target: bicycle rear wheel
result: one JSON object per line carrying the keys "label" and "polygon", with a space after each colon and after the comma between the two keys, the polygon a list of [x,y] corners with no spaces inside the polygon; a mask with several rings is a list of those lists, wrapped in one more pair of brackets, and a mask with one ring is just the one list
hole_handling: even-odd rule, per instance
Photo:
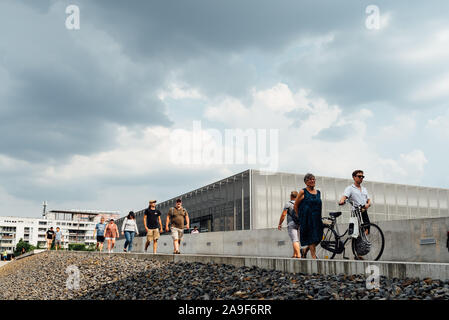
{"label": "bicycle rear wheel", "polygon": [[322,240],[316,247],[316,254],[318,259],[332,259],[335,257],[336,253],[335,251],[337,247],[338,242],[337,239],[337,235],[335,231],[327,226],[323,226],[323,235]]}
{"label": "bicycle rear wheel", "polygon": [[[382,231],[376,224],[371,223],[367,224],[363,224],[361,227],[361,232],[364,232],[358,237],[365,237],[371,244],[371,249],[367,254],[363,255],[359,255],[356,250],[356,239],[352,239],[352,250],[355,257],[361,257],[365,260],[376,261],[380,258],[384,250],[385,242],[384,236]],[[369,233],[366,236],[365,231],[369,229]]]}

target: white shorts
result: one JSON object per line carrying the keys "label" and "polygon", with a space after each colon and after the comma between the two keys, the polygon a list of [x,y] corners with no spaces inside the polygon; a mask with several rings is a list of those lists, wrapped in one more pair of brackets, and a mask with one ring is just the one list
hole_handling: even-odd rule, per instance
{"label": "white shorts", "polygon": [[[295,242],[300,242],[300,238],[299,225],[296,225],[292,220],[287,226],[288,234],[293,244]],[[309,246],[299,246],[302,248],[306,248]]]}
{"label": "white shorts", "polygon": [[181,240],[183,236],[184,232],[184,230],[182,229],[172,227],[171,230],[171,235],[174,241],[175,240]]}
{"label": "white shorts", "polygon": [[287,227],[288,233],[289,236],[292,242],[300,242],[299,229],[299,225],[297,225],[293,222],[290,222]]}

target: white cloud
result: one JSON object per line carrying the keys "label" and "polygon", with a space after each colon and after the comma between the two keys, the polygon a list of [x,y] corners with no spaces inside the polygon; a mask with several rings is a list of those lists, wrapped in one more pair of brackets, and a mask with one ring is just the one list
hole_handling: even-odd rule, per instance
{"label": "white cloud", "polygon": [[428,37],[426,41],[414,41],[407,45],[407,49],[400,56],[400,58],[410,63],[427,63],[442,59],[447,60],[447,53],[449,49],[449,29],[441,29],[439,30],[433,30],[433,33]]}
{"label": "white cloud", "polygon": [[428,100],[445,97],[449,96],[449,74],[442,75],[444,76],[439,76],[431,81],[423,85],[414,93],[411,96],[412,101],[419,101],[417,102]]}
{"label": "white cloud", "polygon": [[[271,88],[258,91],[253,89],[253,100],[246,106],[241,102],[235,99],[230,100],[216,107],[209,107],[206,111],[206,117],[233,127],[242,128],[260,127],[261,123],[270,128],[277,124],[280,131],[280,167],[281,171],[302,172],[311,171],[318,175],[342,177],[350,177],[350,173],[356,168],[365,169],[370,180],[382,181],[418,183],[423,173],[427,160],[422,150],[412,150],[408,153],[392,155],[387,158],[383,157],[376,152],[376,144],[367,143],[367,134],[373,135],[368,129],[367,120],[374,115],[373,110],[363,109],[345,115],[339,106],[328,104],[324,99],[311,97],[311,92],[302,88],[295,94],[284,84],[277,84]],[[376,139],[381,141],[390,135],[395,135],[399,141],[406,139],[416,128],[415,114],[405,116],[397,116],[394,125],[384,127]],[[315,138],[317,134],[327,128],[345,126],[350,128],[351,134],[332,142]],[[300,112],[299,123],[286,112]],[[240,116],[246,121],[239,121]]]}
{"label": "white cloud", "polygon": [[266,90],[258,91],[253,88],[253,97],[254,101],[253,103],[256,108],[267,108],[274,111],[279,112],[287,112],[291,111],[295,108],[296,104],[294,96],[286,84],[278,83],[273,87]]}
{"label": "white cloud", "polygon": [[449,111],[445,112],[447,113],[438,116],[434,118],[427,121],[426,128],[427,128],[435,132],[436,134],[441,135],[448,137],[449,137]]}
{"label": "white cloud", "polygon": [[381,12],[380,17],[380,29],[385,29],[389,26],[392,19],[392,13],[390,12]]}
{"label": "white cloud", "polygon": [[230,97],[226,97],[215,105],[208,107],[205,111],[204,115],[207,119],[220,122],[231,125],[237,123],[241,123],[248,120],[252,115],[252,110],[247,108],[237,99]]}
{"label": "white cloud", "polygon": [[412,134],[416,131],[416,125],[417,127],[416,118],[416,113],[412,113],[407,115],[407,114],[396,116],[393,120],[393,124],[386,126],[382,127],[380,130],[379,138],[385,140],[399,140],[406,139]]}
{"label": "white cloud", "polygon": [[198,88],[192,88],[187,85],[173,82],[169,84],[168,88],[165,90],[161,90],[158,94],[158,99],[163,100],[170,98],[175,100],[188,99],[203,99],[205,98],[200,92]]}

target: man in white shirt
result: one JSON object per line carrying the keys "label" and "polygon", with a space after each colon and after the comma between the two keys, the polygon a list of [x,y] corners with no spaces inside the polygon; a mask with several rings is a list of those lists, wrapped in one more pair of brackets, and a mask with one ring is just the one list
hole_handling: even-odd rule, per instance
{"label": "man in white shirt", "polygon": [[[367,210],[371,205],[371,200],[368,193],[367,189],[361,185],[365,176],[364,175],[362,170],[355,170],[352,175],[354,183],[346,188],[339,202],[339,205],[343,205],[347,199],[354,203],[355,207],[360,205],[365,207],[362,210],[362,215],[363,223],[370,223],[368,215]],[[367,234],[369,233],[369,229],[366,229],[365,232]]]}
{"label": "man in white shirt", "polygon": [[194,226],[194,228],[191,232],[191,234],[198,234],[199,232],[198,227],[196,226]]}

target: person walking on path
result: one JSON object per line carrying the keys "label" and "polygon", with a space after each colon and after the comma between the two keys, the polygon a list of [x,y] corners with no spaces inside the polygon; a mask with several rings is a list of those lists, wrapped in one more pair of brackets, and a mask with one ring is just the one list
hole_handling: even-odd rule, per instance
{"label": "person walking on path", "polygon": [[47,250],[51,250],[53,240],[55,236],[55,233],[52,226],[49,230],[47,230],[46,234],[47,246]]}
{"label": "person walking on path", "polygon": [[[171,207],[167,215],[166,224],[166,233],[169,229],[170,220],[172,225],[171,228],[171,233],[173,240],[174,250],[173,254],[180,254],[180,250],[179,250],[181,242],[184,232],[184,228],[189,228],[190,222],[187,210],[182,207],[182,200],[177,198],[176,203],[176,207]],[[184,227],[184,218],[187,224]]]}
{"label": "person walking on path", "polygon": [[284,207],[279,221],[278,230],[282,230],[282,224],[287,216],[287,226],[288,234],[292,242],[293,250],[293,254],[292,258],[300,258],[300,252],[299,219],[298,215],[294,210],[294,204],[296,199],[298,195],[298,191],[292,191],[290,195],[290,201],[287,202]]}
{"label": "person walking on path", "polygon": [[121,230],[122,231],[122,235],[125,235],[125,239],[126,239],[124,246],[124,252],[127,252],[127,248],[128,248],[128,252],[132,252],[133,242],[134,236],[139,234],[136,221],[135,219],[135,215],[133,211],[130,211],[127,217],[124,219]]}
{"label": "person walking on path", "polygon": [[[362,206],[361,214],[363,223],[370,223],[370,219],[369,219],[367,210],[371,205],[371,200],[368,193],[367,189],[361,185],[365,176],[362,170],[356,170],[352,173],[352,177],[355,183],[345,188],[344,192],[339,202],[339,205],[344,205],[347,199],[352,202],[356,206]],[[370,229],[366,228],[365,232],[368,236],[369,230]]]}
{"label": "person walking on path", "polygon": [[310,173],[305,175],[304,180],[307,188],[300,190],[294,204],[294,210],[299,213],[300,235],[300,242],[303,246],[307,246],[311,253],[313,259],[316,259],[316,247],[322,239],[323,232],[322,215],[322,204],[320,191],[315,188],[316,179],[314,175]]}
{"label": "person walking on path", "polygon": [[114,221],[115,220],[111,218],[105,228],[105,240],[107,241],[108,247],[108,253],[111,253],[115,245],[115,241],[119,236],[119,232],[117,226]]}
{"label": "person walking on path", "polygon": [[3,260],[6,261],[7,261],[7,257],[8,255],[6,249],[3,253]]}
{"label": "person walking on path", "polygon": [[96,246],[96,250],[98,250],[101,252],[102,252],[103,246],[105,239],[104,232],[106,227],[105,218],[102,216],[101,215],[100,223],[97,223],[95,227],[93,236],[95,239],[95,234],[97,235],[96,238],[97,241]]}
{"label": "person walking on path", "polygon": [[55,248],[56,250],[61,249],[61,245],[63,238],[62,232],[59,227],[56,228],[55,239]]}
{"label": "person walking on path", "polygon": [[148,208],[144,212],[144,216],[143,220],[146,232],[147,232],[146,238],[145,253],[152,240],[153,242],[153,254],[157,254],[157,242],[160,237],[160,233],[163,233],[161,218],[161,212],[156,209],[156,200],[150,200]]}

